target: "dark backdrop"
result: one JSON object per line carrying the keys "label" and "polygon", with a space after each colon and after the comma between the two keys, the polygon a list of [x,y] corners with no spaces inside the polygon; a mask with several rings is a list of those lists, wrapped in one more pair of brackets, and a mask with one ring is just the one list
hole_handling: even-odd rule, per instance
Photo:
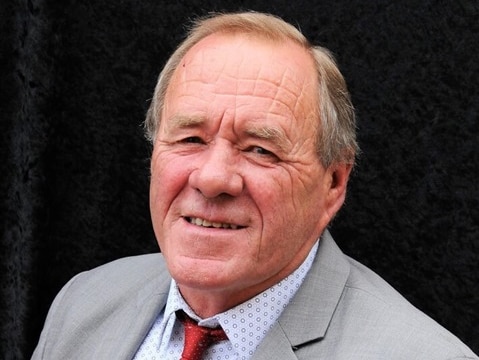
{"label": "dark backdrop", "polygon": [[477,0],[431,1],[340,0],[336,1],[254,1],[64,0],[6,0],[0,4],[0,57],[1,181],[0,322],[2,359],[28,359],[37,341],[48,308],[54,296],[72,275],[119,257],[158,250],[150,226],[148,203],[148,166],[150,150],[143,138],[141,125],[161,66],[185,33],[182,24],[191,17],[215,10],[252,9],[273,12],[298,25],[310,39],[333,50],[347,79],[359,117],[359,139],[363,152],[351,183],[347,203],[331,229],[344,251],[373,268],[415,304],[479,352],[479,241],[478,137],[479,133],[479,6]]}

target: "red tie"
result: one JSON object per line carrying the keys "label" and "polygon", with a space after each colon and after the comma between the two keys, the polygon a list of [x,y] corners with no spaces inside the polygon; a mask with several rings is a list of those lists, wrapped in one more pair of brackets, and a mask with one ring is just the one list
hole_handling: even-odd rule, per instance
{"label": "red tie", "polygon": [[183,312],[177,312],[177,316],[184,326],[185,332],[185,342],[183,352],[180,360],[201,360],[204,352],[210,346],[215,343],[223,340],[227,340],[227,337],[224,331],[221,327],[215,328],[211,328],[199,326],[196,322]]}

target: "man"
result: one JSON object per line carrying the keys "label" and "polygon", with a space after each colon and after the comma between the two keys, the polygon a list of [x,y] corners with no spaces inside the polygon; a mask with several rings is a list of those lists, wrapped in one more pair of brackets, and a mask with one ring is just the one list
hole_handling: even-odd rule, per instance
{"label": "man", "polygon": [[[153,143],[150,201],[153,225],[162,253],[119,260],[78,276],[68,283],[53,303],[33,359],[178,359],[193,347],[198,359],[260,359],[478,359],[475,355],[455,337],[416,309],[374,273],[341,253],[326,228],[344,202],[347,184],[357,150],[354,114],[345,83],[329,53],[324,49],[312,46],[295,28],[272,16],[258,13],[215,15],[197,23],[186,40],[171,57],[161,74],[146,121],[148,134]],[[200,350],[190,336],[190,328],[205,330],[220,326],[227,335]]]}

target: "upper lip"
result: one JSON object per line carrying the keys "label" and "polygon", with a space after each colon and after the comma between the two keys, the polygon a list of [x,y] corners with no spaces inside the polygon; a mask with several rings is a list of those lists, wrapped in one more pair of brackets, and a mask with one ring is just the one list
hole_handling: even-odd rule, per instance
{"label": "upper lip", "polygon": [[208,220],[201,217],[191,216],[183,216],[184,219],[190,223],[201,226],[206,227],[222,228],[229,229],[234,229],[232,230],[238,229],[243,227],[245,227],[234,223],[218,220]]}

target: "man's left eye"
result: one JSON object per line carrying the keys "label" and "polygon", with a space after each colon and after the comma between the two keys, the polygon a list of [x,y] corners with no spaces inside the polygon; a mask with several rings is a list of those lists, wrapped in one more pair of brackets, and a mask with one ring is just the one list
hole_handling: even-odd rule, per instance
{"label": "man's left eye", "polygon": [[182,140],[182,142],[187,143],[195,143],[199,144],[203,143],[203,141],[200,137],[196,136],[190,136],[192,137],[188,137]]}
{"label": "man's left eye", "polygon": [[252,146],[247,150],[255,154],[261,155],[264,156],[276,157],[276,155],[272,152],[262,147],[258,146]]}

